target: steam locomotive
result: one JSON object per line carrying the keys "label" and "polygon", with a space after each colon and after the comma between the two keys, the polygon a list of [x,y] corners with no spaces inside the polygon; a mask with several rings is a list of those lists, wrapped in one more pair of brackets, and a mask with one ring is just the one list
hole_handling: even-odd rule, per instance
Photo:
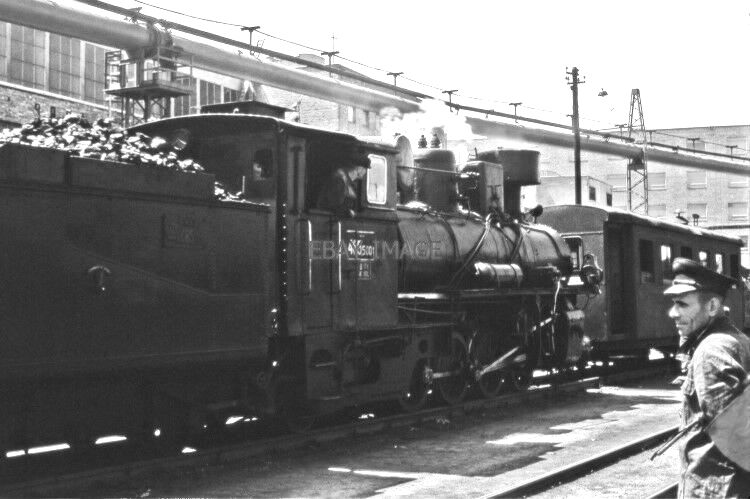
{"label": "steam locomotive", "polygon": [[[421,407],[433,391],[449,403],[458,403],[473,389],[490,398],[506,386],[524,388],[534,369],[574,363],[587,348],[582,313],[575,304],[578,294],[596,291],[596,266],[573,271],[569,247],[555,230],[524,220],[535,215],[520,213],[520,186],[538,182],[538,152],[489,150],[458,171],[451,153],[441,149],[412,149],[405,136],[387,142],[318,129],[259,114],[217,113],[171,118],[137,126],[128,133],[163,137],[177,156],[200,162],[205,172],[174,171],[69,155],[64,151],[13,144],[0,145],[0,277],[0,330],[4,339],[0,355],[0,446],[6,454],[61,440],[74,447],[91,445],[99,436],[117,433],[133,439],[175,435],[221,420],[221,415],[240,410],[298,418],[377,401],[397,400],[409,411]],[[238,195],[216,199],[216,181]]]}

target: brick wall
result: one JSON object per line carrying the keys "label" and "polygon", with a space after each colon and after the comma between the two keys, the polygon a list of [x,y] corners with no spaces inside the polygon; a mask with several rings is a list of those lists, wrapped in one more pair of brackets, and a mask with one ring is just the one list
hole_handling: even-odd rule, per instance
{"label": "brick wall", "polygon": [[23,124],[31,121],[36,117],[35,104],[39,104],[41,116],[49,116],[50,106],[55,106],[58,117],[64,115],[66,110],[83,115],[91,121],[107,116],[107,111],[97,106],[85,104],[81,102],[66,99],[62,97],[57,98],[50,94],[22,90],[0,83],[0,116],[5,121]]}

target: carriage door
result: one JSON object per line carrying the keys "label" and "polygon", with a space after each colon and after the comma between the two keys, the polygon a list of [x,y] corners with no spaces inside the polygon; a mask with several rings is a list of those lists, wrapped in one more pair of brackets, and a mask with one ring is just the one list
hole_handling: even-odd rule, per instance
{"label": "carriage door", "polygon": [[288,251],[288,265],[290,269],[290,284],[290,288],[296,287],[296,307],[292,307],[290,322],[293,329],[302,332],[331,327],[332,320],[331,295],[331,266],[335,259],[329,250],[333,238],[332,233],[333,218],[331,214],[323,211],[305,208],[304,196],[307,170],[306,140],[290,136],[287,147],[289,175],[289,191],[287,197],[290,201],[290,227],[293,231]]}
{"label": "carriage door", "polygon": [[625,271],[624,273],[626,256],[623,252],[623,226],[608,223],[604,237],[605,251],[606,292],[608,304],[609,325],[611,334],[616,335],[623,335],[626,330],[626,318],[625,311],[627,307],[631,301],[626,295]]}

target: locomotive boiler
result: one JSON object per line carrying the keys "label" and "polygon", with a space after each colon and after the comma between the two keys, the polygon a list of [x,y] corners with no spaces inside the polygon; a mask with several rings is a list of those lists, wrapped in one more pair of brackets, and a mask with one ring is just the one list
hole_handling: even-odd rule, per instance
{"label": "locomotive boiler", "polygon": [[434,390],[448,403],[459,403],[475,386],[483,396],[494,396],[505,386],[524,388],[536,367],[562,366],[579,358],[586,344],[582,312],[576,307],[576,296],[596,284],[574,279],[568,246],[553,229],[533,223],[534,214],[521,214],[517,201],[521,184],[538,182],[537,152],[489,151],[460,169],[448,151],[433,149],[411,151],[405,136],[392,141],[361,138],[292,123],[268,115],[206,114],[160,120],[123,132],[125,142],[160,136],[150,144],[174,158],[198,162],[204,171],[172,171],[156,160],[153,166],[120,162],[16,143],[0,145],[1,258],[0,325],[5,340],[0,357],[0,388],[5,410],[0,413],[0,444],[6,454],[61,440],[73,447],[85,447],[104,434],[118,433],[134,439],[169,438],[219,423],[229,413],[276,414],[290,421],[374,401],[397,400],[408,410],[422,406]]}

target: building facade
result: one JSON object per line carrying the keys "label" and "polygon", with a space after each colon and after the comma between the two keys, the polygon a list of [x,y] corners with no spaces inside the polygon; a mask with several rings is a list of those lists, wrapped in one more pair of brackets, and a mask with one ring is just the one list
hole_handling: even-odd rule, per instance
{"label": "building facade", "polygon": [[[750,268],[750,256],[748,252],[748,238],[750,234],[750,177],[663,164],[647,160],[647,181],[648,215],[658,218],[676,221],[678,216],[686,219],[693,224],[743,239],[742,265]],[[650,132],[649,141],[690,150],[726,154],[747,157],[750,150],[750,125],[738,125],[654,130]],[[623,157],[586,151],[581,151],[581,173],[584,178],[589,177],[602,180],[611,186],[613,207],[628,210],[627,175],[627,160]],[[546,177],[563,177],[572,178],[574,174],[574,151],[570,148],[532,144],[519,145],[540,150],[540,169]],[[485,142],[486,147],[509,147],[501,139]],[[574,200],[575,193],[571,192],[564,203]],[[586,205],[587,192],[583,188],[582,199]],[[543,176],[541,189],[546,180]]]}
{"label": "building facade", "polygon": [[[115,49],[95,44],[81,39],[59,35],[36,29],[0,21],[0,129],[14,127],[31,121],[39,115],[46,116],[51,112],[61,115],[69,111],[80,114],[91,120],[107,116],[120,119],[120,107],[117,99],[105,93],[105,55]],[[380,130],[378,110],[357,108],[249,82],[240,79],[191,68],[190,95],[172,99],[167,112],[173,116],[198,113],[203,105],[254,99],[290,108],[289,118],[311,125],[363,135],[378,135]],[[322,58],[314,56],[303,56],[322,63]],[[346,81],[347,77],[332,76]]]}

